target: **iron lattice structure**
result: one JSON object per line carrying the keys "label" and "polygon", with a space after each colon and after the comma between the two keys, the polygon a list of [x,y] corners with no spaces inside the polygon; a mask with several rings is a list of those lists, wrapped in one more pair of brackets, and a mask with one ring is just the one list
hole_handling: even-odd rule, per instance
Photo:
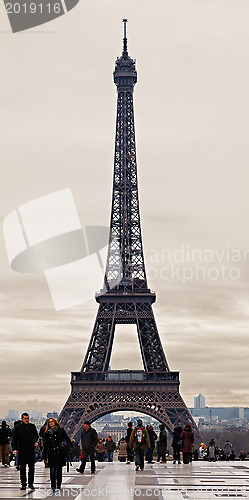
{"label": "iron lattice structure", "polygon": [[[134,60],[130,58],[127,48],[126,19],[124,21],[123,53],[115,62],[114,81],[117,87],[117,113],[112,203],[109,244],[105,276],[103,289],[96,296],[99,307],[88,349],[80,372],[72,372],[71,385],[71,393],[59,417],[61,423],[72,438],[79,438],[84,421],[88,420],[93,421],[110,412],[124,410],[143,412],[162,421],[171,432],[178,421],[183,425],[190,422],[195,428],[195,424],[179,392],[179,372],[170,372],[158,332],[152,308],[156,298],[155,293],[150,290],[147,283],[143,251],[139,207],[133,99],[133,90],[138,78]],[[144,370],[129,370],[117,371],[109,370],[115,327],[119,323],[127,324],[132,323],[136,324]]]}

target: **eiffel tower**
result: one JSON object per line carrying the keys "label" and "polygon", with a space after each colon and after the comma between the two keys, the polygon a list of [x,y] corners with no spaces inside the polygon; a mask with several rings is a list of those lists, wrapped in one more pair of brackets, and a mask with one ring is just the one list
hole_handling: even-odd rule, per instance
{"label": "eiffel tower", "polygon": [[[126,29],[126,19],[124,19],[123,53],[116,61],[114,73],[114,82],[117,88],[117,114],[112,205],[109,242],[104,287],[95,297],[99,307],[91,338],[81,371],[71,373],[71,393],[62,410],[59,417],[60,422],[72,438],[78,439],[85,420],[94,421],[108,413],[123,410],[142,412],[153,417],[166,425],[167,429],[172,432],[175,424],[179,423],[183,426],[187,423],[191,423],[198,435],[199,434],[194,422],[179,392],[179,372],[170,371],[159,336],[152,308],[157,296],[148,287],[143,253],[138,194],[136,152],[133,100],[133,92],[137,79],[135,61],[128,55]],[[136,324],[144,370],[108,370],[110,362],[116,324]]]}

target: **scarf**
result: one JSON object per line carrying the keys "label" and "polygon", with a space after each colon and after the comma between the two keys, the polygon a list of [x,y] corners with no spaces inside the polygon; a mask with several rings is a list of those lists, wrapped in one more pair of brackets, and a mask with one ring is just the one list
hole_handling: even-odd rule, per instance
{"label": "scarf", "polygon": [[53,436],[58,430],[58,426],[56,424],[53,428],[49,428],[48,431],[49,434]]}

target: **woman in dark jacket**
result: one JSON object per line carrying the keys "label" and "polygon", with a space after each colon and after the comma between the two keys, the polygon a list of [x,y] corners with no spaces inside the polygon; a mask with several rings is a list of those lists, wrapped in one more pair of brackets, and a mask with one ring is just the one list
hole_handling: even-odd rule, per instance
{"label": "woman in dark jacket", "polygon": [[180,460],[180,456],[181,442],[180,438],[182,431],[182,427],[180,426],[175,426],[173,433],[172,447],[173,449],[173,463],[175,464],[177,460],[179,465],[180,464],[181,464]]}
{"label": "woman in dark jacket", "polygon": [[60,425],[58,421],[53,418],[49,418],[45,432],[43,458],[45,461],[48,457],[48,465],[50,470],[51,487],[54,493],[56,489],[61,489],[62,477],[62,468],[66,463],[66,448],[71,446],[71,442],[64,429]]}
{"label": "woman in dark jacket", "polygon": [[109,436],[105,444],[105,447],[107,452],[108,462],[113,462],[113,453],[116,448],[116,446],[114,442],[111,437],[112,436]]}
{"label": "woman in dark jacket", "polygon": [[183,448],[182,446],[181,450],[183,453],[183,463],[185,464],[189,464],[187,463],[192,462],[192,454],[194,439],[194,434],[193,432],[190,424],[186,424],[183,431],[182,432],[180,438],[183,442]]}
{"label": "woman in dark jacket", "polygon": [[157,443],[157,453],[158,455],[157,462],[160,462],[160,457],[162,457],[162,463],[166,463],[166,459],[167,443],[167,435],[164,424],[160,424],[162,425],[159,425],[160,432],[159,435],[159,439]]}

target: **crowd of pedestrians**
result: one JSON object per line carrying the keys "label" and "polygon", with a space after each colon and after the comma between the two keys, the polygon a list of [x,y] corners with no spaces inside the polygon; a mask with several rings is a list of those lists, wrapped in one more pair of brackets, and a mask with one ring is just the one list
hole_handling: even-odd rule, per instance
{"label": "crowd of pedestrians", "polygon": [[[35,490],[34,483],[35,461],[44,460],[45,467],[50,468],[50,480],[53,493],[61,489],[63,466],[68,465],[73,461],[77,461],[81,464],[75,470],[82,475],[85,471],[86,461],[90,461],[91,471],[94,475],[96,468],[95,461],[101,462],[105,461],[112,462],[114,450],[118,451],[118,460],[128,465],[135,461],[135,471],[144,470],[144,462],[151,464],[154,458],[161,463],[166,463],[168,454],[167,432],[163,423],[159,425],[159,435],[154,431],[153,426],[149,425],[145,428],[141,419],[137,419],[137,425],[133,426],[132,422],[129,422],[126,434],[116,445],[111,436],[106,439],[98,438],[97,432],[91,425],[90,421],[85,421],[81,437],[81,448],[75,440],[69,438],[66,432],[55,418],[49,418],[40,429],[39,435],[34,424],[30,423],[28,413],[23,413],[20,420],[15,422],[12,431],[4,420],[0,427],[0,459],[3,468],[10,466],[11,459],[15,459],[15,466],[20,472],[21,490],[26,490],[27,485],[31,490]],[[214,439],[210,440],[209,444],[200,443],[199,447],[195,447],[195,438],[190,424],[186,424],[183,429],[179,423],[174,429],[172,437],[173,463],[181,464],[181,454],[185,465],[195,460],[201,459],[210,461],[223,460],[235,460],[235,455],[232,444],[227,439],[222,449],[217,446]],[[247,454],[240,449],[239,460],[245,460]]]}
{"label": "crowd of pedestrians", "polygon": [[[232,445],[229,440],[225,441],[223,448],[218,447],[212,438],[207,447],[204,443],[200,443],[200,446],[198,450],[196,448],[193,454],[195,460],[200,459],[206,460],[211,462],[214,461],[232,461],[236,459],[236,456],[234,451]],[[240,450],[239,457],[238,455],[239,460],[246,460],[246,453],[242,450]]]}

